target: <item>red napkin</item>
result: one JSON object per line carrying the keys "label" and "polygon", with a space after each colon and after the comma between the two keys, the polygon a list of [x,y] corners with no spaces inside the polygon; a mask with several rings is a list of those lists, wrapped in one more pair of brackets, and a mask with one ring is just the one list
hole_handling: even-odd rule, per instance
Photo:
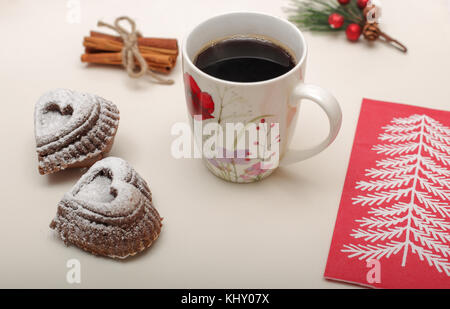
{"label": "red napkin", "polygon": [[325,278],[379,288],[450,288],[450,112],[399,104],[364,99],[362,105],[351,156],[325,272]]}

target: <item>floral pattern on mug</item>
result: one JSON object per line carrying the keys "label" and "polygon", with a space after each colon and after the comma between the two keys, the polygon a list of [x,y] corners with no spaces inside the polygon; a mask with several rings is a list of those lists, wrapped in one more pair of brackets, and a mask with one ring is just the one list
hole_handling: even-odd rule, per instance
{"label": "floral pattern on mug", "polygon": [[267,171],[270,167],[269,166],[263,170],[261,162],[258,162],[249,167],[250,168],[245,169],[244,173],[239,176],[241,178],[246,181],[251,180],[259,180],[258,178],[262,175],[267,172]]}
{"label": "floral pattern on mug", "polygon": [[[273,138],[268,141],[266,140],[262,145],[258,142],[255,141],[254,145],[257,146],[263,146],[264,151],[260,153],[261,149],[258,150],[259,156],[254,159],[249,149],[232,151],[227,149],[221,148],[219,150],[218,157],[212,158],[206,160],[206,165],[213,173],[221,178],[231,182],[246,183],[257,181],[262,179],[273,172],[274,165],[270,163],[271,158],[276,154],[267,151],[266,147],[269,145],[275,145],[281,143],[280,134],[273,137],[271,135],[271,130],[275,125],[272,123],[265,125],[267,114],[250,120],[247,124],[252,123],[258,123],[256,130],[262,132],[264,136]],[[238,134],[235,140],[235,145],[238,141],[239,137],[243,138],[244,134]]]}
{"label": "floral pattern on mug", "polygon": [[[206,165],[212,173],[221,178],[231,182],[242,183],[248,183],[258,181],[266,177],[271,174],[277,165],[272,164],[273,150],[267,150],[280,143],[280,135],[272,136],[271,132],[275,125],[271,120],[275,115],[271,114],[259,114],[253,110],[252,106],[247,105],[247,98],[239,93],[233,86],[229,86],[217,87],[217,96],[214,101],[211,94],[201,90],[200,86],[188,71],[183,74],[184,79],[187,104],[190,115],[198,121],[212,120],[223,126],[231,119],[238,117],[240,122],[245,126],[238,132],[234,138],[234,148],[238,144],[241,139],[246,137],[245,131],[253,124],[259,134],[266,137],[251,142],[252,146],[257,146],[258,148],[256,157],[250,154],[249,149],[242,149],[234,150],[223,147],[219,148],[219,152],[216,157],[208,158],[203,157]],[[242,109],[245,105],[246,109],[242,112],[236,113],[236,109]],[[210,136],[204,135],[202,139],[203,144]]]}
{"label": "floral pattern on mug", "polygon": [[213,115],[215,108],[214,102],[210,94],[206,92],[202,92],[197,83],[191,75],[185,72],[184,78],[186,97],[188,109],[192,117],[200,115],[202,120],[213,119],[214,117]]}

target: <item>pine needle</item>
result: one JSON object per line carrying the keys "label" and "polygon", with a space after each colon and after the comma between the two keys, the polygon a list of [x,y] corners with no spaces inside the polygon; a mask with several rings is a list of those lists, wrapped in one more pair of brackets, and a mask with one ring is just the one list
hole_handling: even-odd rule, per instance
{"label": "pine needle", "polygon": [[[340,5],[337,0],[291,0],[291,6],[286,10],[289,14],[289,20],[303,30],[311,31],[330,32],[335,32],[344,30],[349,24],[354,23],[362,25],[364,24],[364,17],[362,12],[357,5],[357,0],[352,0],[348,5]],[[334,13],[337,13],[343,16],[345,21],[343,27],[336,29],[330,27],[328,20],[329,16]]]}

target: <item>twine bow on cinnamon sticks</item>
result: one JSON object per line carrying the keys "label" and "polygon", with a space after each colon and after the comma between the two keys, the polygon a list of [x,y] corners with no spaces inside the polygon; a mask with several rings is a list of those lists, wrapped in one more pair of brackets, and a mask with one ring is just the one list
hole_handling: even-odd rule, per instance
{"label": "twine bow on cinnamon sticks", "polygon": [[[170,85],[175,82],[170,79],[165,79],[152,72],[167,73],[174,67],[178,53],[178,45],[176,39],[167,39],[143,38],[141,34],[136,28],[134,20],[126,16],[116,18],[114,25],[112,25],[99,21],[97,26],[110,28],[118,33],[120,37],[113,36],[106,34],[91,31],[91,36],[85,38],[83,43],[86,48],[86,53],[82,55],[81,59],[83,62],[104,64],[120,64],[125,67],[129,76],[133,78],[139,78],[148,73],[157,83]],[[127,21],[130,25],[131,31],[127,30],[120,25],[120,21]]]}

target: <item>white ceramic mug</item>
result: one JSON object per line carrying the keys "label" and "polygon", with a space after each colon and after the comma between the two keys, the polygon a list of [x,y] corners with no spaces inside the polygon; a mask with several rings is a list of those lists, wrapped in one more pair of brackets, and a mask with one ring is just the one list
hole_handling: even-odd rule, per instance
{"label": "white ceramic mug", "polygon": [[[213,17],[196,26],[187,36],[183,45],[182,57],[187,105],[192,125],[195,118],[205,124],[213,122],[223,127],[227,123],[256,124],[258,131],[260,125],[266,124],[265,129],[277,124],[278,134],[270,143],[277,143],[282,165],[298,162],[320,153],[334,141],[341,127],[342,116],[339,104],[329,92],[320,87],[304,83],[307,53],[307,46],[303,35],[298,28],[286,20],[265,14],[250,12],[236,12]],[[254,36],[261,36],[271,39],[291,53],[296,61],[296,66],[290,71],[279,77],[261,82],[241,83],[222,80],[206,74],[196,67],[193,62],[199,51],[212,42],[235,35]],[[248,149],[225,149],[222,153],[233,154],[222,158],[204,158],[205,163],[212,173],[219,177],[232,182],[245,183],[261,180],[271,174],[278,164],[268,166],[263,164],[265,159],[259,155],[255,158],[250,157]],[[308,99],[318,104],[325,112],[329,119],[330,131],[326,139],[311,149],[303,150],[288,149],[295,129],[301,99]],[[196,136],[196,141],[205,141],[202,137]],[[194,136],[199,134],[194,129]]]}

